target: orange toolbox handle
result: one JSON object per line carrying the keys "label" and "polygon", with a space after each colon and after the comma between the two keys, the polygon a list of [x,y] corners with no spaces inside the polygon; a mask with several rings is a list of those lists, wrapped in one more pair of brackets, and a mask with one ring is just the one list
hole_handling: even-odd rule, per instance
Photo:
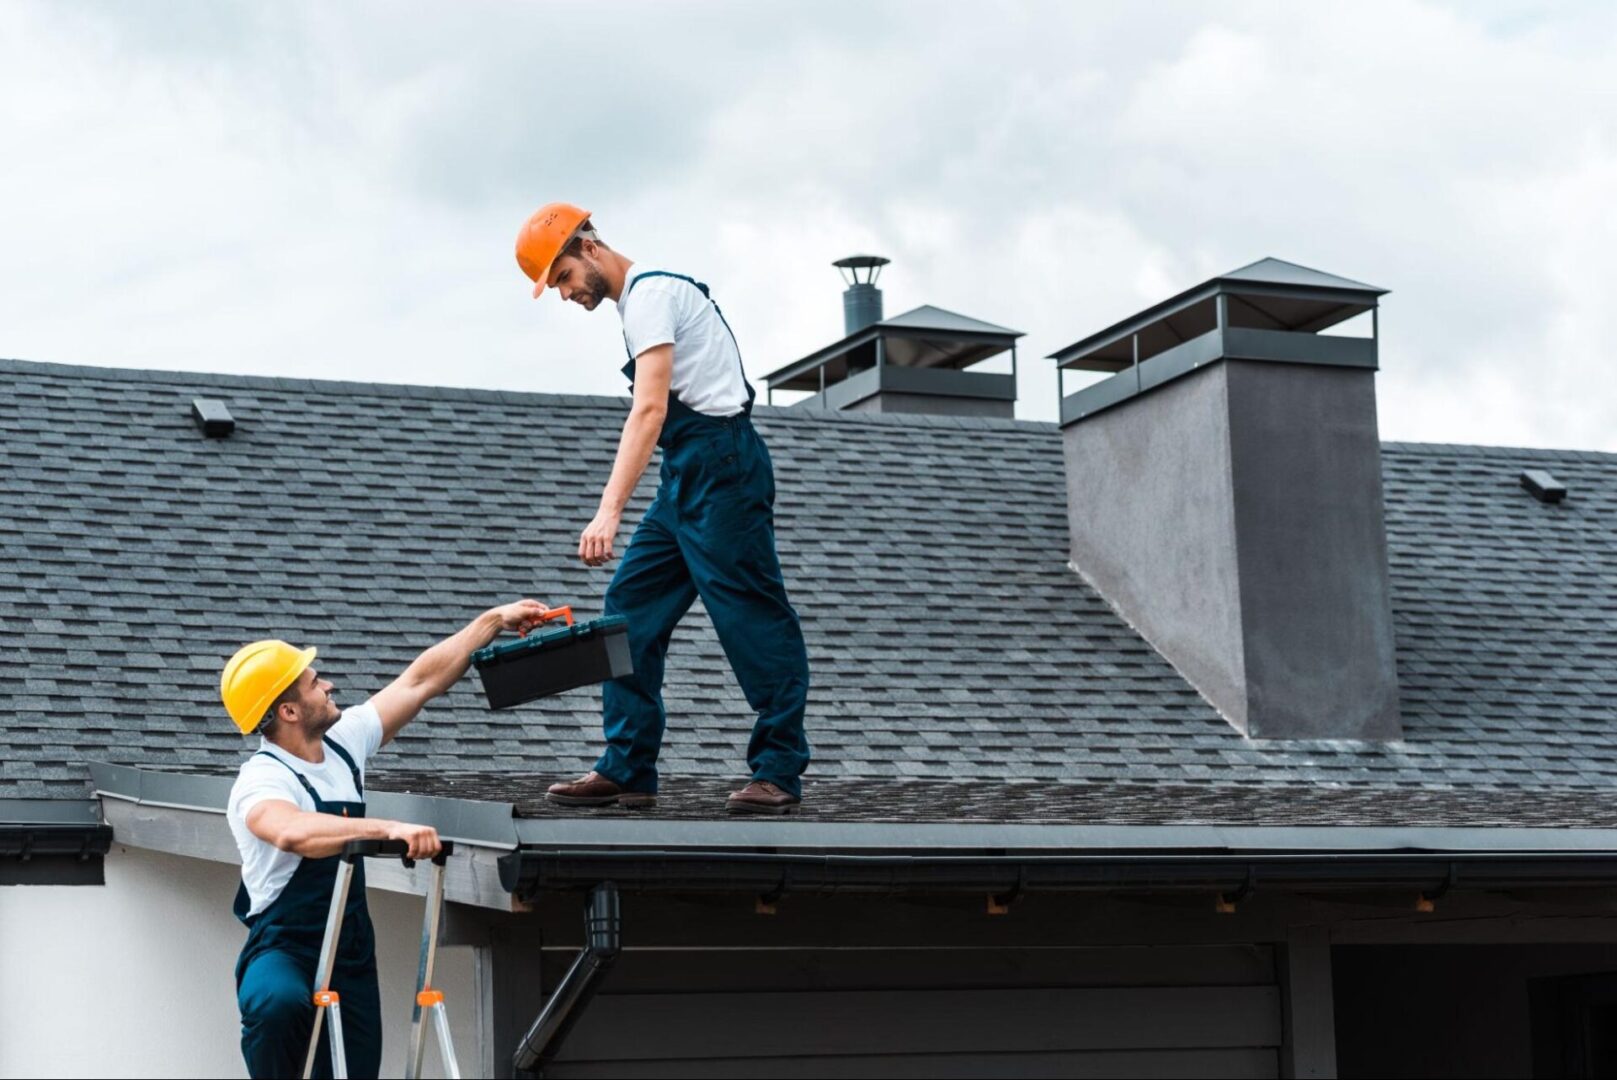
{"label": "orange toolbox handle", "polygon": [[568,626],[574,625],[574,617],[570,604],[549,609],[538,617],[541,623],[548,622],[560,618],[564,618]]}

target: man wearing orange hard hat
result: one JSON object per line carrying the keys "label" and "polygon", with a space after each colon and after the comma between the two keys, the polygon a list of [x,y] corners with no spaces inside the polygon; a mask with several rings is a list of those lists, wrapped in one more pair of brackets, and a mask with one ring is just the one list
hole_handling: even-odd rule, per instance
{"label": "man wearing orange hard hat", "polygon": [[[314,1017],[313,988],[341,850],[350,839],[404,840],[411,858],[428,859],[441,850],[436,830],[428,826],[365,817],[364,770],[368,759],[465,673],[472,652],[490,643],[502,629],[524,632],[538,625],[547,607],[533,600],[523,600],[486,611],[457,633],[422,653],[397,679],[360,704],[339,711],[333,697],[334,686],[312,667],[317,651],[272,639],[242,646],[226,664],[221,677],[221,697],[229,715],[243,734],[260,733],[260,745],[241,767],[227,803],[227,819],[242,858],[242,879],[233,910],[249,929],[236,968],[244,1057],[251,1077],[302,1076]],[[341,995],[347,1076],[377,1077],[381,1054],[381,1025],[372,928],[367,911],[362,866],[355,867],[330,987]],[[333,1076],[329,1044],[320,1040],[314,1076]]]}
{"label": "man wearing orange hard hat", "polygon": [[605,614],[626,616],[634,673],[603,685],[605,752],[583,778],[551,786],[548,798],[567,805],[647,805],[655,801],[658,779],[656,764],[666,719],[661,692],[665,657],[674,627],[700,596],[756,719],[746,755],[751,780],[726,801],[729,811],[780,814],[796,809],[810,753],[803,726],[810,672],[798,617],[788,598],[776,550],[773,514],[775,487],[771,459],[750,418],[755,394],[745,377],[738,345],[708,287],[690,276],[631,260],[602,241],[585,209],[554,202],[533,213],[518,233],[515,256],[538,298],[547,288],[592,312],[605,298],[614,301],[622,320],[633,401],[597,512],[580,537],[578,556],[591,567],[612,559],[622,513],[656,447],[662,450],[659,491],[626,548],[605,597]]}

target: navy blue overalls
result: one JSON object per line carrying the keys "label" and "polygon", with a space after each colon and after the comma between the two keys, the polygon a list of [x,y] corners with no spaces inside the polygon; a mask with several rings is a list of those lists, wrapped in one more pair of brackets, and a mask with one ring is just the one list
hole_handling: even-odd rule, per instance
{"label": "navy blue overalls", "polygon": [[[282,893],[262,912],[249,916],[250,897],[243,883],[235,899],[234,912],[250,929],[235,969],[242,1020],[242,1051],[251,1077],[294,1077],[302,1074],[314,1015],[314,982],[340,857],[303,858]],[[355,866],[331,986],[339,993],[349,1077],[377,1078],[380,1066],[382,1029],[372,927],[365,900],[363,863]],[[289,768],[313,800],[318,813],[364,818],[365,802],[324,801],[305,777],[282,758],[260,751]],[[328,1038],[323,1031],[312,1075],[318,1077],[333,1076]],[[336,752],[352,771],[356,792],[363,798],[362,777],[350,754],[332,740],[324,741],[325,748]]]}
{"label": "navy blue overalls", "polygon": [[[663,451],[658,492],[632,537],[604,598],[605,614],[626,616],[634,674],[607,682],[603,689],[603,725],[607,747],[594,770],[631,792],[654,793],[657,789],[656,762],[667,720],[661,694],[666,653],[674,627],[700,595],[738,681],[757,717],[746,755],[753,776],[800,796],[800,777],[811,757],[803,726],[810,673],[799,620],[788,599],[775,546],[773,515],[775,488],[771,459],[750,418],[755,392],[749,383],[747,404],[739,414],[725,418],[707,416],[684,405],[672,391],[658,445]],[[724,320],[706,285],[682,275],[652,270],[628,282],[625,300],[639,281],[660,275],[686,281],[699,290]],[[636,360],[632,353],[623,371],[633,385]]]}

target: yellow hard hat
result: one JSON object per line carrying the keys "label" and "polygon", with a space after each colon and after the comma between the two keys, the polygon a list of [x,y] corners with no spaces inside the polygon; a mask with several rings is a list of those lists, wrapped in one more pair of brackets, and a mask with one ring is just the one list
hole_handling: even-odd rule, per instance
{"label": "yellow hard hat", "polygon": [[221,697],[225,707],[242,734],[249,734],[257,727],[276,698],[293,683],[315,658],[317,650],[312,647],[300,650],[282,640],[269,639],[252,642],[238,650],[225,665],[221,679]]}

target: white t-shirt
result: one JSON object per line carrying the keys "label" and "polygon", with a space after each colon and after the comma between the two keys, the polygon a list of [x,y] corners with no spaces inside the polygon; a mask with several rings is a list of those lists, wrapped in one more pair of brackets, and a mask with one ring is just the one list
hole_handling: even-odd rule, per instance
{"label": "white t-shirt", "polygon": [[674,344],[671,389],[680,402],[699,413],[726,418],[742,411],[748,398],[738,347],[712,301],[688,281],[666,276],[650,277],[634,286],[635,279],[654,268],[631,267],[627,273],[624,295],[617,305],[623,322],[625,338],[631,355],[637,357],[656,345]]}
{"label": "white t-shirt", "polygon": [[[284,800],[309,813],[316,809],[312,798],[287,765],[305,777],[324,801],[362,801],[347,763],[327,746],[323,763],[310,763],[260,738],[260,748],[281,761],[255,753],[242,764],[228,800],[227,819],[242,859],[242,876],[251,900],[250,915],[261,912],[282,893],[303,857],[280,849],[252,834],[245,821],[249,813],[257,804],[270,799]],[[346,710],[325,736],[349,753],[363,778],[366,761],[380,748],[383,733],[380,716],[370,700]]]}

